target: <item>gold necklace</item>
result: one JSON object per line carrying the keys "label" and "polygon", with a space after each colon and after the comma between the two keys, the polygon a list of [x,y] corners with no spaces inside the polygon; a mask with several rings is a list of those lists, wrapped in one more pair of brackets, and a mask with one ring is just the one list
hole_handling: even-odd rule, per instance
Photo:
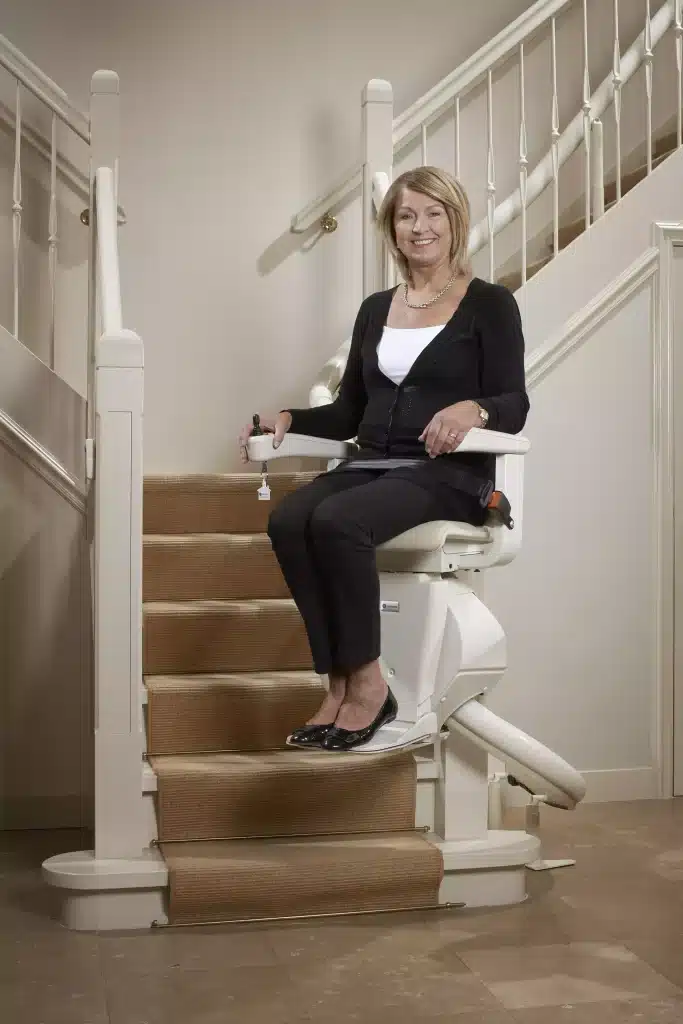
{"label": "gold necklace", "polygon": [[415,304],[410,302],[408,298],[408,283],[404,283],[404,293],[403,295],[405,303],[410,309],[424,309],[429,307],[436,303],[452,286],[458,275],[457,269],[442,290],[430,299],[425,302]]}

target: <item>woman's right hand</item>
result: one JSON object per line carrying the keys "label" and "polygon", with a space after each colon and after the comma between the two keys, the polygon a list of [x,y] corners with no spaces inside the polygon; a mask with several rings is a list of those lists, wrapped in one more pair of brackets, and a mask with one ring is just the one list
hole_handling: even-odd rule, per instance
{"label": "woman's right hand", "polygon": [[[292,417],[289,412],[280,412],[277,417],[260,417],[260,424],[263,431],[274,435],[273,440],[273,447],[277,448],[283,439],[285,434],[291,428]],[[248,462],[247,442],[253,431],[253,424],[250,422],[242,428],[239,435],[240,457],[242,462]]]}

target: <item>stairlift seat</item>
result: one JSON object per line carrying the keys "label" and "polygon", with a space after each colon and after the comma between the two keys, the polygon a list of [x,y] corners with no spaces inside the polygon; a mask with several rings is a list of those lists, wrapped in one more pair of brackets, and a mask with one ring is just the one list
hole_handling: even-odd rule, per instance
{"label": "stairlift seat", "polygon": [[491,530],[486,526],[478,527],[462,522],[439,520],[416,526],[377,547],[378,556],[385,552],[414,552],[429,553],[441,550],[448,551],[453,543],[490,543],[492,539]]}

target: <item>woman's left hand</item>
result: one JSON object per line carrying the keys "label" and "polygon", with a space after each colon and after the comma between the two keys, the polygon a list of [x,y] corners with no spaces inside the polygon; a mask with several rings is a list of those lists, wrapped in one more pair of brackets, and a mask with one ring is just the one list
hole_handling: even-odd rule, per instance
{"label": "woman's left hand", "polygon": [[462,401],[443,409],[436,413],[420,436],[419,440],[424,441],[427,453],[432,458],[456,450],[470,429],[481,425],[481,417],[477,404],[472,401]]}

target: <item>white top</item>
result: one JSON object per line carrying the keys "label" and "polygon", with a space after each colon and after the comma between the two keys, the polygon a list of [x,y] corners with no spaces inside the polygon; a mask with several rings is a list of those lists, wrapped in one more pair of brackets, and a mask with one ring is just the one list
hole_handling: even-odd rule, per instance
{"label": "white top", "polygon": [[385,326],[378,348],[378,365],[383,374],[393,381],[397,385],[402,383],[416,359],[437,334],[441,332],[445,325],[402,329]]}

